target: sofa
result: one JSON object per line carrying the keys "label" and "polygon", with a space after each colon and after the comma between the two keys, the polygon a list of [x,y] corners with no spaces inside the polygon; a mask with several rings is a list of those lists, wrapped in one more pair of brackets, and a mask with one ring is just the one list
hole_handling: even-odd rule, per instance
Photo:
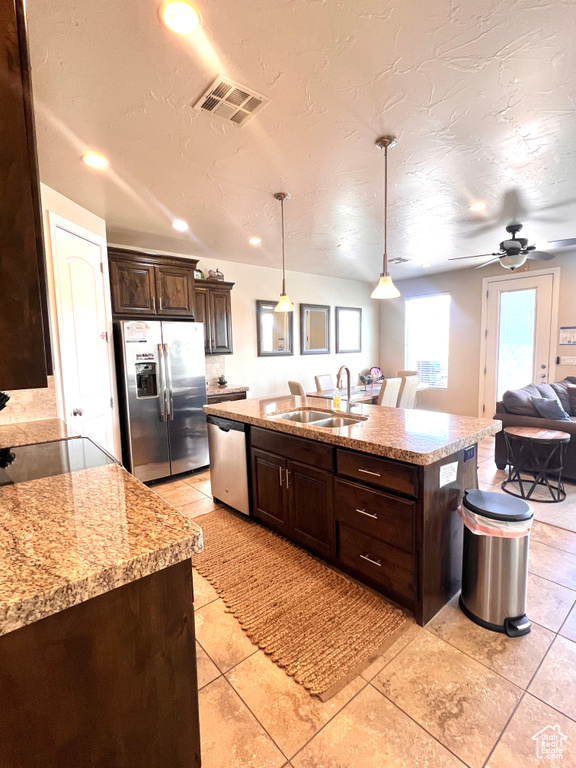
{"label": "sofa", "polygon": [[[522,426],[558,430],[571,434],[571,440],[566,449],[564,460],[564,479],[576,481],[576,377],[568,377],[562,381],[550,385],[546,384],[530,384],[518,390],[510,390],[504,393],[502,400],[497,403],[494,419],[501,420],[503,428],[514,426]],[[565,411],[570,415],[570,421],[541,418],[532,402],[532,397],[557,397]],[[503,432],[499,432],[496,436],[495,453],[495,463],[499,469],[505,469],[507,464],[507,450]]]}

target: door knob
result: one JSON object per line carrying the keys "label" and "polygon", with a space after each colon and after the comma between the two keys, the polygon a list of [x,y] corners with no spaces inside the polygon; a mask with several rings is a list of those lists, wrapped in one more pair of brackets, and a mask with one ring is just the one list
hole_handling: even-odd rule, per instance
{"label": "door knob", "polygon": [[547,366],[544,364],[542,364],[541,367],[541,369],[546,369]]}
{"label": "door knob", "polygon": [[75,416],[82,416],[83,414],[83,409],[81,408],[74,408],[72,412],[72,415]]}

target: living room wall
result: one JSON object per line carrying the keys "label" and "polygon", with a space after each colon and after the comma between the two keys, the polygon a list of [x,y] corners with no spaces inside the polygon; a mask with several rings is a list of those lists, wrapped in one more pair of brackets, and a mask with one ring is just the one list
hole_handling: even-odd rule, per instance
{"label": "living room wall", "polygon": [[[397,281],[398,287],[402,294],[401,298],[381,303],[380,357],[385,375],[391,376],[404,367],[404,327],[405,299],[448,291],[452,297],[451,306],[448,386],[442,390],[429,390],[418,393],[418,404],[421,408],[473,416],[478,415],[478,404],[480,377],[481,318],[482,300],[482,278],[510,274],[496,264],[481,270],[472,268],[428,275],[422,277]],[[576,251],[570,251],[558,257],[548,265],[561,268],[558,326],[576,326]],[[576,366],[557,366],[554,379],[559,380],[569,375],[576,375]],[[556,347],[555,355],[571,355],[569,347]],[[536,262],[530,265],[530,272],[536,272],[543,267]],[[551,336],[558,344],[558,327]]]}

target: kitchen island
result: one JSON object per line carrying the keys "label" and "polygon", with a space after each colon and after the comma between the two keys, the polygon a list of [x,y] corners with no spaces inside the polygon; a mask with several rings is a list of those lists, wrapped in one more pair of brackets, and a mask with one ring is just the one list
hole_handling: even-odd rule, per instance
{"label": "kitchen island", "polygon": [[[2,443],[16,458],[0,470],[0,765],[12,768],[62,768],[66,766],[131,768],[166,765],[176,768],[195,768],[200,765],[191,558],[202,546],[201,530],[86,439],[79,437],[30,446],[22,436],[23,447]],[[67,432],[61,426],[37,432],[52,439]],[[14,425],[24,436],[33,434],[34,426]]]}
{"label": "kitchen island", "polygon": [[[477,487],[477,442],[501,430],[499,421],[417,410],[407,410],[369,405],[356,405],[348,412],[335,413],[318,405],[318,399],[289,396],[277,398],[263,398],[204,406],[206,414],[249,424],[249,473],[251,480],[251,513],[257,520],[374,589],[412,610],[418,623],[424,626],[459,589],[462,560],[462,524],[456,511],[465,489]],[[322,426],[322,420],[342,417],[353,421],[342,426]]]}

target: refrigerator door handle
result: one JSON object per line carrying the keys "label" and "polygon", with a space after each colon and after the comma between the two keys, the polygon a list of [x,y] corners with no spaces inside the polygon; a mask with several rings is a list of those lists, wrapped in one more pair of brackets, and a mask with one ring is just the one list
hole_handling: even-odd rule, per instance
{"label": "refrigerator door handle", "polygon": [[167,420],[166,399],[166,382],[163,352],[163,348],[161,344],[157,344],[158,354],[160,390],[159,403],[161,407],[160,412],[160,421],[164,422]]}
{"label": "refrigerator door handle", "polygon": [[173,398],[173,386],[169,345],[165,342],[164,347],[165,364],[167,377],[167,391],[168,413],[169,420],[173,421],[174,417]]}

